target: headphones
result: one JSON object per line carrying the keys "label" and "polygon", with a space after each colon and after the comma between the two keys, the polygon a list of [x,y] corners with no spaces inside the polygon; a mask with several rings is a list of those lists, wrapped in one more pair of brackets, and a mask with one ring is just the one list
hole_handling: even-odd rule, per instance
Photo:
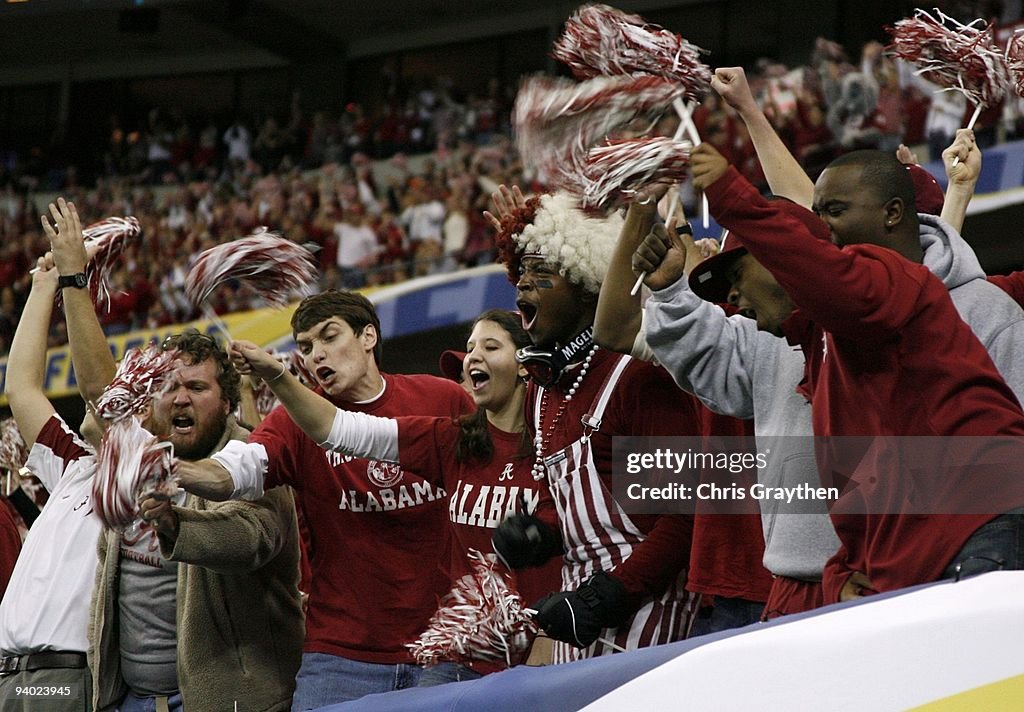
{"label": "headphones", "polygon": [[593,344],[592,334],[593,330],[592,325],[568,342],[565,346],[559,348],[547,349],[531,346],[521,348],[516,351],[515,356],[516,361],[526,370],[530,378],[541,387],[548,388],[559,380],[568,366],[577,361],[590,350]]}

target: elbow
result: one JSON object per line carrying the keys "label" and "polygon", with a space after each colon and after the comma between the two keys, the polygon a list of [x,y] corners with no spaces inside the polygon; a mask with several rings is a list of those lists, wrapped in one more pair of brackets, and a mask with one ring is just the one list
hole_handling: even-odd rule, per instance
{"label": "elbow", "polygon": [[13,410],[17,408],[33,394],[40,394],[44,393],[42,385],[38,383],[32,383],[26,379],[18,378],[17,375],[8,370],[5,381],[4,394],[7,398],[9,406]]}
{"label": "elbow", "polygon": [[601,348],[615,352],[628,354],[631,350],[632,343],[627,347],[622,343],[622,339],[616,338],[612,335],[603,333],[599,334],[595,329],[594,336],[594,343]]}
{"label": "elbow", "polygon": [[634,339],[628,337],[629,330],[620,327],[618,330],[610,328],[606,325],[595,322],[594,326],[593,337],[594,343],[601,348],[611,351],[627,354],[631,353],[636,332],[633,330]]}
{"label": "elbow", "polygon": [[80,384],[79,391],[80,396],[88,403],[95,404],[103,394],[104,390],[103,388],[93,388],[82,386]]}

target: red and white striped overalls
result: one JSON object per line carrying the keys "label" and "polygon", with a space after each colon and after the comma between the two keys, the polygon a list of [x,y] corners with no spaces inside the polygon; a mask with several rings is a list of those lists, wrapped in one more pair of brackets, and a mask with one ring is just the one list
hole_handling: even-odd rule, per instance
{"label": "red and white striped overalls", "polygon": [[[631,359],[621,355],[598,392],[585,420],[583,436],[565,448],[549,454],[544,459],[546,477],[557,511],[566,550],[562,570],[562,591],[574,590],[598,571],[611,572],[631,555],[634,547],[646,538],[622,510],[602,481],[591,452],[590,438],[600,427],[600,422],[618,381]],[[647,602],[629,619],[617,628],[603,630],[597,642],[582,650],[560,642],[554,643],[554,663],[561,663],[616,652],[619,648],[629,650],[684,639],[691,615],[690,596],[685,590],[685,572],[659,598]],[[539,389],[534,404],[535,433],[541,431],[541,405],[544,389]]]}

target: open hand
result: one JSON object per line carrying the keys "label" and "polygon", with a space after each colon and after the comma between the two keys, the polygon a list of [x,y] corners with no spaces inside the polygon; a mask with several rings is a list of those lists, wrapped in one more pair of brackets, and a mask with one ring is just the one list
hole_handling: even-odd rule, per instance
{"label": "open hand", "polygon": [[41,216],[43,230],[50,242],[54,262],[60,274],[69,275],[84,272],[89,258],[87,254],[80,219],[73,203],[68,203],[62,198],[58,198],[57,203],[48,205],[52,224],[45,215]]}
{"label": "open hand", "polygon": [[503,184],[499,186],[499,190],[492,193],[491,198],[496,212],[484,211],[483,215],[490,223],[494,229],[500,231],[502,218],[512,215],[515,210],[526,207],[526,200],[519,187],[514,185],[511,189]]}

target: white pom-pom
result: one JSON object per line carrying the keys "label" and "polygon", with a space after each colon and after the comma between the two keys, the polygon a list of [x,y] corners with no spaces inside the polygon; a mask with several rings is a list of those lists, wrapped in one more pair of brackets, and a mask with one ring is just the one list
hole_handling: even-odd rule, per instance
{"label": "white pom-pom", "polygon": [[[87,250],[93,254],[85,269],[89,289],[95,304],[102,309],[109,308],[112,286],[110,278],[114,266],[130,240],[137,238],[141,233],[141,227],[136,217],[110,217],[86,227],[82,231]],[[57,292],[57,304],[62,304],[62,294]]]}
{"label": "white pom-pom", "polygon": [[913,18],[903,19],[887,29],[894,40],[889,48],[892,53],[918,66],[918,74],[946,89],[961,92],[974,106],[987,107],[995,105],[1003,98],[1011,80],[1005,57],[994,44],[992,24],[979,19],[965,25],[937,10],[937,18],[918,8]]}
{"label": "white pom-pom", "polygon": [[667,138],[651,138],[614,141],[589,150],[583,174],[581,204],[585,207],[595,207],[606,208],[629,201],[638,190],[649,184],[659,182],[679,182],[685,180],[689,172],[689,159],[692,146],[689,141],[677,141]]}
{"label": "white pom-pom", "polygon": [[618,76],[614,77],[598,77],[578,84],[569,80],[534,77],[524,81],[517,96],[513,113],[518,148],[525,162],[545,172],[554,188],[563,188],[578,195],[582,189],[580,182],[587,153],[595,145],[631,122],[635,117],[662,111],[686,91],[681,85],[665,79],[651,76],[639,77]]}
{"label": "white pom-pom", "polygon": [[17,472],[26,462],[28,456],[26,445],[15,420],[11,418],[0,419],[0,469]]}

